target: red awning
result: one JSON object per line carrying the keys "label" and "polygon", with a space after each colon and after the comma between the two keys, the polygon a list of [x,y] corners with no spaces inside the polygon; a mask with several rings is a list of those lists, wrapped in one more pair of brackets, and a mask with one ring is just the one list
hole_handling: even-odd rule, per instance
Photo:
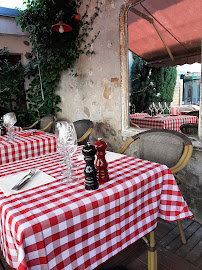
{"label": "red awning", "polygon": [[[128,13],[128,45],[129,49],[139,56],[147,61],[150,66],[166,66],[180,64],[199,62],[201,63],[201,49],[202,27],[202,0],[196,0],[192,1],[188,0],[145,0],[130,9]],[[170,60],[173,56],[174,60]]]}

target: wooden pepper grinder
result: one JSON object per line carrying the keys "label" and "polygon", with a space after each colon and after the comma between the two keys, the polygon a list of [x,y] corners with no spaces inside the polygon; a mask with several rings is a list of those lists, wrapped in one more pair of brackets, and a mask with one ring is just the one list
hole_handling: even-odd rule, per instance
{"label": "wooden pepper grinder", "polygon": [[98,189],[99,185],[97,177],[97,171],[94,165],[95,155],[97,151],[94,145],[90,145],[92,144],[89,142],[87,142],[87,145],[83,147],[82,152],[84,156],[84,159],[86,163],[86,166],[84,170],[85,178],[85,189],[88,190],[93,190]]}
{"label": "wooden pepper grinder", "polygon": [[0,135],[2,136],[7,135],[6,128],[7,127],[4,127],[3,123],[3,119],[1,116],[0,121],[0,130],[1,134]]}
{"label": "wooden pepper grinder", "polygon": [[106,142],[103,141],[102,138],[98,138],[98,141],[94,144],[97,150],[97,158],[95,166],[96,166],[97,170],[97,175],[99,183],[103,183],[109,181],[108,166],[108,164],[105,158],[107,145]]}

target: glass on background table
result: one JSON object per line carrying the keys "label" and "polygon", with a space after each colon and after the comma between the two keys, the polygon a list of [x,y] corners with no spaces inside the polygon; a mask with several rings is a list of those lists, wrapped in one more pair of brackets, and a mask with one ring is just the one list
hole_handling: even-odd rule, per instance
{"label": "glass on background table", "polygon": [[[77,173],[80,178],[79,182],[63,183],[58,178],[63,168],[60,164],[63,157],[57,152],[16,162],[0,165],[0,185],[5,182],[9,185],[14,185],[10,181],[12,175],[35,167],[44,174],[50,176],[52,180],[44,184],[41,178],[30,181],[30,186],[6,197],[4,193],[0,191],[1,236],[0,242],[4,257],[9,266],[19,270],[32,269],[82,269],[89,270],[93,269],[152,231],[156,228],[158,218],[170,221],[193,217],[187,206],[169,169],[164,165],[113,153],[114,157],[107,157],[110,181],[100,184],[99,189],[91,191],[84,190],[84,172],[85,165],[81,153],[82,147],[78,147],[75,157],[78,165]],[[36,182],[40,183],[34,186]]]}

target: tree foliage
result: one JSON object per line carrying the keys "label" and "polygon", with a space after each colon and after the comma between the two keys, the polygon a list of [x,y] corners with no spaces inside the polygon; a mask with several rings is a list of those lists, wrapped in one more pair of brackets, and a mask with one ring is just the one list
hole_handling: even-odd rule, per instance
{"label": "tree foliage", "polygon": [[131,74],[130,81],[131,85],[130,102],[135,105],[135,109],[138,113],[148,109],[150,102],[164,102],[171,103],[173,99],[174,90],[176,83],[177,70],[176,67],[170,67],[150,68],[145,61],[135,56],[131,69]]}

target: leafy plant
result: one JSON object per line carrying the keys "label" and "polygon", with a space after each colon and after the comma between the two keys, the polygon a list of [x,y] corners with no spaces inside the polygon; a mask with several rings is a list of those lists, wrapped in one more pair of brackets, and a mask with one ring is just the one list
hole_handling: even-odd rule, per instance
{"label": "leafy plant", "polygon": [[24,81],[24,77],[25,71],[20,61],[15,62],[17,61],[12,62],[9,57],[10,55],[8,49],[4,47],[3,49],[0,49],[0,105],[2,109],[6,112],[7,111],[15,111],[15,112],[18,116],[18,124],[22,125],[23,126],[25,122],[25,113],[27,109],[26,107],[26,103],[24,89],[23,85]]}
{"label": "leafy plant", "polygon": [[[74,64],[81,54],[93,54],[92,44],[98,36],[99,32],[95,34],[93,38],[88,43],[87,40],[89,33],[93,30],[92,26],[101,9],[102,3],[96,1],[94,12],[91,17],[88,14],[90,3],[86,5],[86,9],[80,20],[75,20],[75,17],[81,4],[81,1],[71,0],[67,1],[59,0],[28,0],[25,2],[27,5],[27,10],[21,11],[19,17],[16,19],[18,24],[20,24],[23,31],[27,30],[29,33],[29,38],[32,44],[32,50],[29,63],[26,69],[26,75],[31,80],[29,87],[26,91],[28,99],[29,111],[33,120],[39,117],[51,114],[55,115],[60,109],[58,104],[60,103],[60,98],[55,92],[59,84],[61,73],[69,69],[72,71],[72,76],[78,76],[78,74],[73,72]],[[52,31],[51,26],[61,20],[72,27],[72,31],[61,34],[61,33]]]}

